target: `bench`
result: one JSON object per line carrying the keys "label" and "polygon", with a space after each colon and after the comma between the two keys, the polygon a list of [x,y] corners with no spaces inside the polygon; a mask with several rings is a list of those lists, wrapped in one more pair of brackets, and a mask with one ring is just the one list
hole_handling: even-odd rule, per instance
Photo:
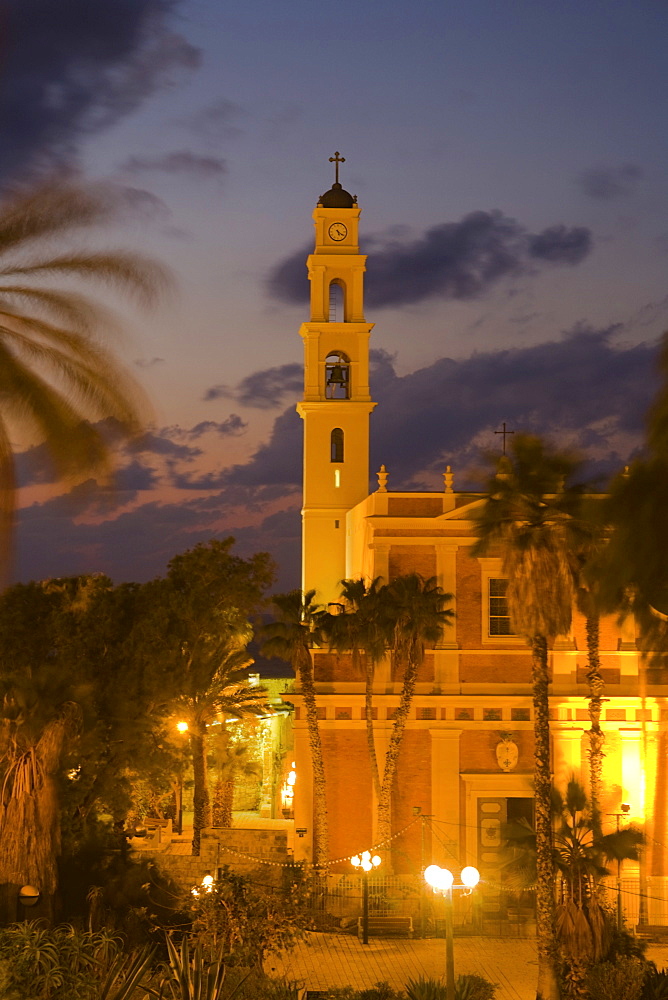
{"label": "bench", "polygon": [[[377,916],[375,915],[368,918],[368,932],[369,936],[402,936],[413,938],[413,922],[411,916]],[[361,916],[358,920],[358,936],[361,940],[363,936],[363,919]]]}

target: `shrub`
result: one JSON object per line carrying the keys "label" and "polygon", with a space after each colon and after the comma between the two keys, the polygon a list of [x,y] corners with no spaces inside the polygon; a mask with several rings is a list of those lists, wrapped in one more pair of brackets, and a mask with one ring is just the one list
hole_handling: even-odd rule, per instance
{"label": "shrub", "polygon": [[615,963],[606,962],[593,965],[588,971],[585,981],[586,987],[592,1000],[641,1000],[642,991],[647,969],[646,964],[637,958],[622,958]]}
{"label": "shrub", "polygon": [[[457,977],[455,984],[455,1000],[493,1000],[498,984],[493,984],[483,977],[473,974],[465,974]],[[408,1000],[446,1000],[446,987],[438,980],[421,978],[417,980],[409,980],[406,986]]]}
{"label": "shrub", "polygon": [[103,995],[109,1000],[127,1000],[131,989],[148,976],[152,952],[145,950],[135,955],[122,955],[120,940],[104,931],[93,933],[80,931],[69,925],[63,925],[50,929],[40,927],[35,921],[10,926],[0,931],[0,982],[3,999],[57,997],[61,1000],[96,1000]]}
{"label": "shrub", "polygon": [[668,1000],[668,969],[659,970],[652,964],[646,976],[641,996],[643,1000]]}
{"label": "shrub", "polygon": [[373,987],[359,991],[349,986],[328,990],[324,996],[324,1000],[406,1000],[406,994],[402,991],[396,991],[386,982],[378,982]]}

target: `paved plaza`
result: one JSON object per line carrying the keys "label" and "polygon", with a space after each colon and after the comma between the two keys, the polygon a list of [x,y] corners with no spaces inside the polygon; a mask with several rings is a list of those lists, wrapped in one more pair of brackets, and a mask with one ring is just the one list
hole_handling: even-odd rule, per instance
{"label": "paved plaza", "polygon": [[[284,975],[310,990],[323,990],[329,987],[350,985],[358,989],[367,988],[380,981],[387,981],[395,988],[402,988],[409,979],[422,977],[437,978],[444,974],[445,943],[443,939],[411,940],[373,937],[365,947],[355,935],[311,933],[307,942],[302,943],[280,960],[271,959],[265,964],[271,975]],[[536,945],[533,939],[462,937],[455,940],[456,974],[475,973],[498,985],[496,1000],[535,1000],[537,973]],[[668,946],[649,946],[647,954],[659,967],[668,966]]]}

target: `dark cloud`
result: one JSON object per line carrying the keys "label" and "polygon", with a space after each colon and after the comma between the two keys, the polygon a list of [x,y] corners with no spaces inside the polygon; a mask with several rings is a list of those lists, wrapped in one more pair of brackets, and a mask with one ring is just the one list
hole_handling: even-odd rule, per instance
{"label": "dark cloud", "polygon": [[632,194],[643,174],[642,169],[634,164],[627,164],[619,167],[593,167],[582,172],[577,179],[580,187],[587,196],[599,200],[613,200],[625,197]]}
{"label": "dark cloud", "polygon": [[[615,348],[621,329],[598,330],[579,326],[560,339],[546,344],[477,354],[462,360],[444,358],[404,377],[396,374],[393,358],[382,349],[371,352],[372,395],[380,405],[371,418],[371,470],[387,464],[390,489],[441,489],[444,465],[452,464],[457,490],[472,486],[482,451],[500,449],[495,432],[505,420],[510,430],[534,432],[587,452],[589,475],[599,476],[601,486],[641,445],[644,415],[657,387],[655,343]],[[99,570],[117,580],[146,579],[161,573],[172,555],[208,538],[235,534],[245,554],[268,549],[282,564],[281,590],[298,584],[302,459],[302,423],[292,406],[276,419],[271,436],[246,464],[203,474],[191,462],[197,450],[173,444],[198,430],[170,427],[147,436],[146,451],[135,453],[115,494],[89,480],[65,496],[21,510],[19,521],[19,571],[22,579]],[[163,504],[153,499],[161,482],[183,490],[186,499]],[[153,489],[150,502],[123,509],[143,491]],[[158,475],[149,463],[162,457],[167,468]],[[370,489],[377,487],[372,473]]]}
{"label": "dark cloud", "polygon": [[[201,542],[233,535],[237,540],[236,551],[245,558],[259,551],[270,551],[281,564],[276,589],[283,592],[299,585],[300,549],[300,525],[299,504],[296,500],[289,509],[257,518],[257,525],[236,527],[229,510],[241,499],[238,488],[214,494],[205,501],[198,499],[177,503],[148,503],[97,523],[79,519],[78,515],[101,509],[98,487],[92,480],[63,497],[26,508],[19,513],[17,579],[26,580],[104,571],[116,582],[129,581],[143,582],[164,573],[171,558]],[[258,492],[258,499],[271,499],[271,489]],[[246,507],[256,491],[246,490]],[[220,528],[225,518],[229,526]]]}
{"label": "dark cloud", "polygon": [[135,453],[146,452],[182,460],[191,460],[203,454],[200,449],[178,444],[162,431],[149,431],[132,440],[127,446],[128,451]]}
{"label": "dark cloud", "polygon": [[221,398],[230,398],[233,394],[232,390],[227,386],[223,384],[219,384],[206,389],[202,398],[205,401],[212,401]]}
{"label": "dark cloud", "polygon": [[215,433],[221,436],[237,436],[243,433],[247,428],[248,424],[244,421],[238,415],[233,413],[224,421],[217,423],[213,421],[203,421],[196,425],[188,432],[188,436],[192,439],[196,439],[207,433]]}
{"label": "dark cloud", "polygon": [[275,420],[270,439],[267,443],[260,446],[247,464],[234,466],[225,473],[225,484],[234,484],[258,486],[266,484],[281,484],[287,487],[293,488],[301,483],[302,469],[302,422],[294,407],[290,407]]}
{"label": "dark cloud", "polygon": [[303,389],[303,367],[296,363],[289,363],[284,365],[256,372],[243,379],[237,386],[215,385],[205,391],[203,399],[209,401],[221,398],[233,398],[240,404],[249,408],[270,409],[284,405],[286,399],[298,396]]}
{"label": "dark cloud", "polygon": [[[371,417],[371,466],[374,471],[383,463],[390,467],[394,488],[416,488],[416,481],[434,484],[434,476],[446,461],[457,462],[461,468],[476,461],[480,447],[495,447],[494,431],[505,420],[512,429],[563,437],[583,448],[596,446],[597,455],[591,454],[592,462],[601,461],[609,473],[628,457],[629,441],[640,442],[644,415],[656,385],[653,367],[656,345],[642,345],[617,350],[612,344],[618,329],[593,330],[582,325],[557,341],[535,346],[479,353],[462,360],[443,358],[425,368],[404,376],[397,376],[391,355],[379,349],[371,352],[371,393],[380,405]],[[292,406],[276,419],[270,440],[263,444],[248,462],[221,473],[219,484],[261,485],[270,483],[294,490],[301,482],[302,426]],[[605,442],[609,458],[600,458]]]}
{"label": "dark cloud", "polygon": [[561,263],[574,265],[581,262],[589,253],[592,248],[592,238],[590,230],[584,227],[573,227],[569,228],[563,225],[558,225],[547,228],[541,233],[531,237],[529,241],[529,254],[533,258],[551,263]]}
{"label": "dark cloud", "polygon": [[169,153],[159,156],[148,157],[132,156],[120,167],[125,171],[131,173],[160,172],[170,174],[187,174],[198,180],[222,180],[228,172],[227,162],[222,158],[218,157],[198,155],[191,152],[182,150]]}
{"label": "dark cloud", "polygon": [[59,3],[52,0],[8,0],[3,6],[3,85],[0,91],[0,115],[4,137],[0,147],[0,178],[4,181],[25,177],[46,167],[76,165],[78,146],[84,138],[106,128],[137,109],[155,90],[169,84],[177,72],[194,69],[200,64],[200,52],[172,27],[173,17],[182,0],[69,0]]}
{"label": "dark cloud", "polygon": [[282,404],[285,398],[298,394],[303,391],[304,379],[303,368],[301,364],[292,363],[254,373],[242,380],[236,388],[234,395],[238,402],[248,407],[265,408],[272,408]]}
{"label": "dark cloud", "polygon": [[[369,306],[382,307],[416,303],[433,298],[469,300],[481,297],[501,280],[533,272],[539,264],[575,264],[583,260],[592,249],[591,231],[583,227],[551,226],[537,234],[530,234],[519,223],[497,211],[476,211],[455,223],[444,223],[433,227],[417,240],[409,241],[406,236],[370,237],[364,249],[373,248],[373,255],[366,277],[365,300]],[[267,290],[273,298],[290,303],[302,303],[308,299],[308,284],[304,262],[312,247],[305,247],[277,264],[268,277]]]}

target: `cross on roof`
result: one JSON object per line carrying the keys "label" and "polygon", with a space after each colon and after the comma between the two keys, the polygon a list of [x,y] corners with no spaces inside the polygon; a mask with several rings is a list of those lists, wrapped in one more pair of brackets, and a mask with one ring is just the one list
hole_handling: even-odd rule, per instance
{"label": "cross on roof", "polygon": [[507,436],[515,433],[515,431],[509,430],[506,429],[506,422],[504,421],[502,425],[502,430],[495,430],[493,433],[503,435],[503,455],[507,454],[506,453],[506,438]]}
{"label": "cross on roof", "polygon": [[345,157],[340,157],[339,151],[336,151],[334,157],[329,157],[329,162],[335,163],[335,183],[339,184],[339,164],[345,162]]}

